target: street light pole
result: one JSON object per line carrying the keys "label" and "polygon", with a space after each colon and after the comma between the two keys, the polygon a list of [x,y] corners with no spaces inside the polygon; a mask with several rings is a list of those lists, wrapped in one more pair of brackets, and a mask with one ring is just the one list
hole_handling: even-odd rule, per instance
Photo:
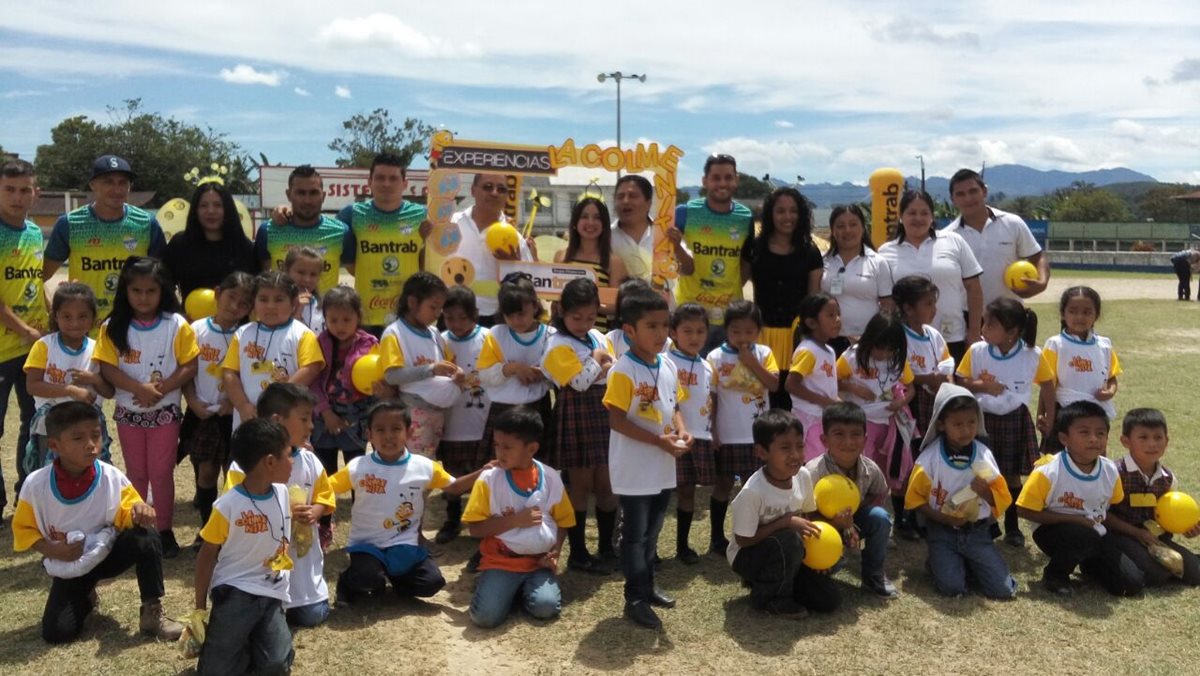
{"label": "street light pole", "polygon": [[[624,74],[620,71],[616,71],[611,73],[600,73],[597,77],[598,82],[603,83],[608,79],[613,79],[616,83],[616,140],[618,149],[621,149],[621,83],[623,79],[633,79],[644,83],[646,79],[646,74]],[[618,170],[618,177],[620,177],[620,170]]]}

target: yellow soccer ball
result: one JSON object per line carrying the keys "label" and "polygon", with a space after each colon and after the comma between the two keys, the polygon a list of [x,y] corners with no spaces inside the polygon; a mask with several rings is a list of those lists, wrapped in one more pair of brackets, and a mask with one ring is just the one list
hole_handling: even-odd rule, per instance
{"label": "yellow soccer ball", "polygon": [[189,319],[193,321],[215,315],[217,310],[217,299],[216,292],[209,288],[199,288],[190,292],[185,300],[184,306],[185,312]]}
{"label": "yellow soccer ball", "polygon": [[382,380],[384,376],[383,364],[378,354],[368,353],[357,360],[352,367],[351,379],[355,389],[364,395],[370,395],[374,384]]}
{"label": "yellow soccer ball", "polygon": [[814,523],[821,531],[818,536],[806,536],[803,540],[805,551],[803,563],[811,569],[819,571],[830,569],[841,559],[844,547],[841,536],[833,525],[820,521],[815,521]]}
{"label": "yellow soccer ball", "polygon": [[860,492],[856,484],[848,478],[839,474],[831,474],[820,478],[814,487],[814,495],[818,511],[826,518],[832,518],[847,509],[853,514],[858,508],[861,502]]}
{"label": "yellow soccer ball", "polygon": [[494,255],[501,255],[513,257],[518,253],[520,245],[520,235],[514,226],[498,221],[489,226],[485,233],[485,240],[488,250]]}
{"label": "yellow soccer ball", "polygon": [[1184,493],[1176,491],[1170,491],[1160,497],[1155,508],[1155,520],[1168,532],[1174,534],[1183,534],[1195,527],[1200,521],[1200,505],[1190,496]]}
{"label": "yellow soccer ball", "polygon": [[1021,291],[1025,289],[1029,281],[1037,280],[1039,276],[1037,269],[1033,264],[1026,260],[1017,260],[1007,267],[1004,274],[1004,280],[1007,287],[1015,292]]}

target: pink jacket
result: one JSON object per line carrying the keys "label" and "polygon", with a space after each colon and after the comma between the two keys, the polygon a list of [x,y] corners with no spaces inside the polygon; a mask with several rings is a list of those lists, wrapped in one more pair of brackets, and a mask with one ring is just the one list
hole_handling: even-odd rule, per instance
{"label": "pink jacket", "polygon": [[353,338],[351,346],[341,367],[336,373],[332,371],[335,350],[333,338],[326,329],[318,335],[318,342],[325,361],[325,367],[309,388],[316,398],[314,413],[320,415],[330,407],[330,394],[339,390],[350,393],[350,401],[357,401],[366,397],[354,388],[352,380],[352,368],[355,362],[378,344],[378,340],[371,334],[359,329]]}

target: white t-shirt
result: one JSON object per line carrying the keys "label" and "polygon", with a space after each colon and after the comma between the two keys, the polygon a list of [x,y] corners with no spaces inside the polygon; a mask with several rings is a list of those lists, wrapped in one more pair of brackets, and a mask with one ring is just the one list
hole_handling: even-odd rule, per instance
{"label": "white t-shirt", "polygon": [[446,441],[477,441],[482,439],[491,402],[481,383],[477,364],[488,330],[477,325],[472,333],[461,339],[448,330],[442,333],[447,352],[447,358],[463,370],[465,377],[464,385],[455,404],[446,412],[444,431],[442,439]]}
{"label": "white t-shirt", "polygon": [[[952,464],[946,453],[943,438],[926,446],[915,461],[915,465],[920,471],[910,481],[923,483],[927,480],[929,486],[927,503],[934,511],[941,512],[945,504],[959,492],[970,485],[976,476],[975,472],[986,468],[991,477],[998,478],[1003,481],[999,468],[990,449],[978,441],[973,442],[970,459],[961,464]],[[985,501],[979,499],[973,520],[984,520],[993,516],[992,509]]]}
{"label": "white t-shirt", "polygon": [[1000,353],[999,349],[983,341],[976,342],[965,352],[956,373],[964,378],[1002,383],[1006,388],[999,396],[980,392],[975,394],[982,410],[992,415],[1005,415],[1030,404],[1033,384],[1051,379],[1053,375],[1042,361],[1041,350],[1035,346],[1028,347],[1019,339],[1007,354]]}
{"label": "white t-shirt", "polygon": [[[198,351],[194,334],[191,327],[181,315],[174,313],[163,313],[152,325],[143,327],[131,322],[127,335],[129,350],[124,354],[118,354],[117,348],[108,337],[107,322],[101,328],[94,354],[95,360],[117,367],[125,374],[141,383],[160,382],[174,373],[177,367],[196,358]],[[137,404],[131,392],[117,388],[115,396],[117,405],[135,412],[146,412],[180,404],[181,398],[181,389],[177,388],[165,394],[155,406],[147,408]]]}
{"label": "white t-shirt", "polygon": [[[385,369],[430,365],[447,360],[447,351],[443,337],[435,328],[414,326],[401,318],[390,324],[383,332],[380,341],[380,360]],[[461,390],[451,377],[432,375],[426,379],[407,382],[399,387],[402,392],[418,396],[433,407],[444,409],[454,405],[458,400]]]}
{"label": "white t-shirt", "polygon": [[111,525],[124,530],[132,525],[131,507],[142,499],[124,474],[112,465],[96,460],[93,464],[95,472],[93,483],[82,496],[69,500],[60,495],[55,480],[53,466],[42,467],[29,475],[22,486],[12,524],[14,547],[17,551],[25,551],[39,539],[49,539],[76,531],[93,536]]}
{"label": "white t-shirt", "polygon": [[860,337],[868,322],[879,310],[879,299],[891,297],[893,282],[891,269],[887,261],[871,248],[865,248],[863,255],[859,255],[845,262],[836,251],[822,257],[824,268],[820,290],[836,297],[841,311],[842,323],[841,335],[849,337]]}
{"label": "white t-shirt", "polygon": [[1042,350],[1043,361],[1056,382],[1056,402],[1060,407],[1082,400],[1095,402],[1105,410],[1110,420],[1116,418],[1116,409],[1114,400],[1099,401],[1095,396],[1096,392],[1104,387],[1108,380],[1122,374],[1122,367],[1108,337],[1091,334],[1088,339],[1083,341],[1064,332],[1048,338]]}
{"label": "white t-shirt", "polygon": [[209,317],[195,321],[191,325],[199,347],[198,370],[194,382],[197,399],[205,404],[208,412],[216,412],[223,401],[229,399],[224,391],[222,365],[232,340],[236,333],[236,328],[224,330]]}
{"label": "white t-shirt", "polygon": [[[453,214],[450,221],[457,225],[460,231],[461,239],[454,256],[464,258],[472,263],[475,273],[475,280],[497,282],[497,260],[487,248],[483,233],[471,217],[471,208]],[[498,310],[498,302],[494,290],[489,294],[476,291],[477,308],[481,316],[493,316]],[[524,261],[532,261],[533,257],[525,240],[521,238],[519,258]],[[506,219],[502,213],[499,220],[506,223]],[[491,224],[484,224],[485,231]]]}
{"label": "white t-shirt", "polygon": [[[299,321],[289,319],[285,324],[271,328],[259,322],[244,325],[237,330],[222,363],[222,369],[238,371],[244,393],[250,403],[255,405],[262,392],[271,382],[284,382],[300,368],[315,363],[324,364],[324,358],[315,335],[309,328]],[[240,424],[240,415],[236,409],[233,413],[233,425],[235,430]]]}
{"label": "white t-shirt", "polygon": [[[831,399],[838,399],[837,357],[835,350],[826,344],[819,343],[809,338],[804,338],[793,353],[789,372],[794,372],[803,377],[802,383],[808,390]],[[791,394],[792,410],[820,418],[824,408]]]}
{"label": "white t-shirt", "polygon": [[440,464],[423,456],[406,451],[398,460],[388,462],[374,452],[355,458],[330,478],[330,485],[337,494],[355,490],[355,499],[351,511],[351,529],[347,544],[368,544],[382,549],[401,544],[417,546],[419,530],[425,506],[425,496],[430,490],[443,488],[453,481]]}
{"label": "white t-shirt", "polygon": [[492,403],[515,404],[526,404],[538,401],[549,392],[549,381],[544,378],[532,384],[524,384],[515,376],[503,376],[502,371],[505,363],[514,362],[539,368],[547,348],[552,329],[539,323],[536,329],[526,334],[518,334],[506,325],[498,325],[492,328],[485,338],[477,364],[485,388]]}
{"label": "white t-shirt", "polygon": [[858,363],[858,344],[847,349],[837,360],[837,372],[839,380],[847,380],[867,388],[875,397],[868,401],[850,393],[845,393],[843,398],[862,407],[869,421],[876,423],[887,423],[893,414],[888,407],[894,399],[893,390],[897,384],[909,385],[913,382],[914,376],[907,360],[900,369],[894,369],[888,360],[868,359],[868,368],[864,370]]}
{"label": "white t-shirt", "polygon": [[790,489],[780,489],[771,484],[764,474],[766,467],[757,470],[746,482],[731,504],[732,520],[732,532],[735,537],[731,538],[726,553],[727,559],[731,565],[740,549],[736,536],[753,537],[761,526],[786,515],[800,515],[817,511],[810,474],[802,468],[792,479]]}
{"label": "white t-shirt", "polygon": [[[1035,511],[1043,511],[1087,517],[1093,521],[1098,532],[1105,533],[1103,522],[1110,506],[1121,502],[1124,498],[1124,491],[1118,468],[1115,462],[1106,457],[1098,457],[1092,472],[1083,472],[1071,459],[1067,451],[1063,450],[1055,454],[1049,462],[1034,468],[1024,485],[1016,502],[1018,506]],[[1035,524],[1034,531],[1040,526]]]}
{"label": "white t-shirt", "polygon": [[653,269],[654,223],[648,221],[646,229],[639,242],[619,227],[619,220],[614,220],[611,225],[611,246],[612,252],[621,258],[625,266],[628,277],[651,281]]}
{"label": "white t-shirt", "polygon": [[668,358],[675,363],[683,394],[679,403],[679,409],[689,433],[696,439],[708,441],[712,440],[712,413],[716,382],[712,365],[700,356],[690,357],[672,348],[667,354]]}
{"label": "white t-shirt", "polygon": [[[931,325],[923,325],[920,333],[914,331],[906,324],[904,328],[906,334],[909,364],[914,376],[919,376],[937,374],[944,376],[950,376],[954,370],[954,361],[948,350],[947,343],[938,330]],[[926,391],[931,391],[925,386]]]}
{"label": "white t-shirt", "polygon": [[1018,215],[989,207],[990,215],[981,232],[963,223],[960,215],[943,230],[956,233],[964,239],[984,269],[980,278],[984,305],[1000,297],[1015,299],[1020,299],[1004,282],[1004,274],[1008,266],[1017,260],[1028,258],[1042,251],[1026,222]]}
{"label": "white t-shirt", "polygon": [[890,240],[880,247],[879,254],[888,261],[894,281],[913,274],[931,280],[939,289],[937,312],[933,323],[949,342],[963,341],[966,336],[966,324],[963,316],[967,309],[967,296],[963,280],[979,276],[983,270],[967,243],[955,233],[942,231],[928,237],[917,247],[907,241]]}
{"label": "white t-shirt", "polygon": [[[655,355],[655,363],[647,364],[630,351],[616,362],[608,374],[604,403],[606,407],[626,411],[626,416],[633,424],[658,436],[675,432],[673,418],[678,402],[683,396],[674,362],[662,355]],[[676,485],[675,457],[659,448],[613,431],[610,435],[609,472],[613,492],[618,495],[653,495]]]}
{"label": "white t-shirt", "polygon": [[283,484],[272,484],[270,492],[260,495],[252,495],[240,484],[216,500],[209,520],[200,534],[204,541],[221,546],[209,589],[229,585],[253,595],[279,599],[286,604],[289,600],[289,587],[293,564],[288,553],[292,522],[288,488]]}
{"label": "white t-shirt", "polygon": [[[59,385],[71,385],[70,374],[72,370],[99,373],[99,364],[92,359],[97,342],[86,335],[79,350],[72,350],[63,344],[60,333],[56,332],[41,338],[33,344],[22,370],[43,369],[43,381]],[[35,407],[39,409],[45,406],[71,401],[70,397],[49,398],[34,396]],[[34,433],[44,434],[44,418],[41,423],[42,429]]]}
{"label": "white t-shirt", "polygon": [[[717,408],[715,424],[716,432],[721,444],[753,444],[752,428],[754,419],[769,409],[769,391],[751,370],[741,363],[739,353],[724,342],[708,354],[707,359],[713,369],[717,399]],[[754,344],[754,351],[758,361],[768,372],[779,372],[773,353],[769,347],[761,344]]]}

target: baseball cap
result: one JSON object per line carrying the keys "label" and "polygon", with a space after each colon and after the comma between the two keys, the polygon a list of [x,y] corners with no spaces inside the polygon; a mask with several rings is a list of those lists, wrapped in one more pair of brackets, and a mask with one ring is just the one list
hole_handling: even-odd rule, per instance
{"label": "baseball cap", "polygon": [[102,175],[112,173],[123,173],[127,174],[130,180],[134,180],[136,176],[127,160],[116,155],[108,154],[99,157],[94,161],[91,176],[89,180],[94,179]]}

